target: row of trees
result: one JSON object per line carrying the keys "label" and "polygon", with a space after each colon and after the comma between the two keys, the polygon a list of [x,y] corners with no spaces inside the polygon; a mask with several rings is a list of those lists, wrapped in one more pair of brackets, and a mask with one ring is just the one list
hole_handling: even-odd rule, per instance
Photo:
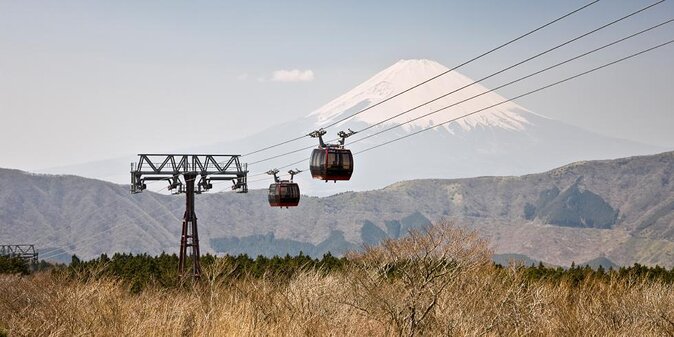
{"label": "row of trees", "polygon": [[[0,273],[25,275],[37,270],[51,270],[54,274],[82,280],[105,277],[110,277],[131,283],[131,289],[138,292],[150,284],[165,287],[176,287],[182,284],[177,272],[178,258],[176,254],[162,254],[158,256],[151,256],[147,254],[133,254],[117,253],[110,257],[106,253],[95,259],[84,261],[73,255],[70,265],[53,265],[43,261],[35,266],[20,258],[0,256]],[[349,264],[358,263],[358,259],[338,258],[328,253],[320,259],[315,259],[301,253],[295,256],[274,257],[270,258],[262,256],[252,258],[247,255],[217,257],[209,254],[202,256],[201,263],[205,271],[211,268],[217,260],[221,269],[226,270],[226,275],[220,276],[237,279],[244,277],[272,277],[281,281],[292,278],[297,272],[311,270],[327,274],[342,270]],[[659,266],[651,267],[638,264],[627,267],[605,269],[601,266],[595,269],[588,266],[577,266],[573,265],[569,268],[555,267],[546,267],[541,263],[537,266],[518,266],[523,272],[529,282],[566,282],[576,286],[586,280],[616,280],[628,282],[653,281],[674,284],[674,268],[668,269]],[[408,264],[412,261],[399,261],[395,264],[385,266],[389,272],[399,269],[397,264]],[[503,270],[507,267],[495,264],[495,268]]]}
{"label": "row of trees", "polygon": [[[92,278],[111,277],[130,282],[132,292],[141,290],[150,284],[165,287],[176,287],[185,283],[180,278],[177,272],[179,259],[176,254],[162,254],[158,256],[151,256],[147,254],[141,254],[137,255],[117,253],[110,257],[103,253],[99,258],[87,261],[81,261],[77,256],[73,256],[69,267],[55,268],[53,272],[67,277],[86,280]],[[203,270],[207,271],[214,268],[214,264],[218,264],[217,269],[226,271],[226,275],[218,276],[236,279],[244,277],[273,277],[280,281],[291,279],[299,271],[313,270],[328,273],[341,269],[347,260],[343,258],[337,258],[328,253],[320,259],[315,259],[301,253],[296,256],[274,257],[270,258],[259,256],[254,259],[245,254],[234,256],[228,256],[218,257],[208,254],[201,257],[201,263]]]}
{"label": "row of trees", "polygon": [[26,275],[30,273],[30,267],[28,261],[24,259],[16,257],[0,256],[0,273],[9,274],[19,274]]}
{"label": "row of trees", "polygon": [[522,267],[528,280],[533,281],[538,281],[543,280],[555,282],[568,282],[574,285],[577,285],[588,279],[597,280],[616,280],[629,282],[654,281],[663,282],[667,284],[674,284],[674,268],[669,270],[659,266],[652,267],[646,266],[636,263],[632,266],[623,266],[616,269],[610,268],[608,270],[601,266],[595,269],[587,265],[583,266],[576,266],[574,264],[569,268],[558,267],[554,268],[545,266],[540,262],[538,266]]}

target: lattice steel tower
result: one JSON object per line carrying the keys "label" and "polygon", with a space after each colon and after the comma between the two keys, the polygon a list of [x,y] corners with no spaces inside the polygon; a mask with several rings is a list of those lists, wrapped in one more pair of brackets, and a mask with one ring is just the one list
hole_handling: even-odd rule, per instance
{"label": "lattice steel tower", "polygon": [[[139,154],[140,158],[138,164],[131,164],[131,193],[139,193],[146,189],[145,181],[167,180],[169,184],[169,188],[174,194],[185,193],[186,197],[186,207],[183,219],[180,244],[179,267],[179,274],[184,277],[188,250],[191,247],[192,275],[197,280],[201,275],[200,257],[197,218],[194,205],[195,195],[210,190],[214,180],[231,180],[233,184],[232,189],[242,193],[247,193],[247,168],[239,162],[239,155],[178,154]],[[198,184],[194,182],[199,178]]]}

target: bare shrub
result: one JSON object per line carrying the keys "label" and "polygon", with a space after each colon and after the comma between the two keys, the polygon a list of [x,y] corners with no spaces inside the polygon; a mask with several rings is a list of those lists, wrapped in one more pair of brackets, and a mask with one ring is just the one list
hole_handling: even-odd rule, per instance
{"label": "bare shrub", "polygon": [[437,325],[435,311],[438,301],[451,283],[455,282],[460,274],[467,273],[486,266],[490,263],[491,252],[484,241],[474,232],[456,228],[446,221],[417,230],[412,230],[407,237],[396,240],[387,240],[379,246],[366,248],[364,252],[349,255],[349,259],[354,262],[349,272],[351,290],[355,296],[348,304],[375,318],[383,324],[393,328],[390,333],[411,336],[427,331]]}

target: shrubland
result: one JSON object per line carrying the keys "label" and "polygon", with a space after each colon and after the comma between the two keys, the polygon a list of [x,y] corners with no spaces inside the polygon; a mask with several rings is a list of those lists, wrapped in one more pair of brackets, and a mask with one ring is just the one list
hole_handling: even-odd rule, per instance
{"label": "shrubland", "polygon": [[265,258],[206,256],[203,260],[204,273],[199,281],[178,278],[175,255],[152,256],[121,254],[83,262],[74,257],[72,264],[26,275],[22,272],[0,274],[0,336],[70,336],[83,335],[106,336],[262,336],[269,335],[292,336],[357,336],[373,335],[412,336],[443,335],[456,336],[497,335],[562,336],[593,335],[642,336],[674,336],[674,270],[639,266],[609,270],[573,267],[569,269],[519,265],[499,266],[491,263],[489,245],[474,232],[441,223],[411,233],[404,238],[387,241],[339,259],[328,255],[318,260],[306,256]]}

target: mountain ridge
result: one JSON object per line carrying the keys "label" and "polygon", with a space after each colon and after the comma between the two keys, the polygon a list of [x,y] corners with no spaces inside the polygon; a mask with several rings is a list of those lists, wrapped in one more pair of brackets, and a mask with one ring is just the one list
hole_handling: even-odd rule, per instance
{"label": "mountain ridge", "polygon": [[[249,194],[216,193],[197,195],[196,210],[199,220],[202,251],[207,252],[236,252],[235,248],[215,244],[236,237],[239,242],[272,233],[275,240],[292,240],[321,248],[357,247],[363,243],[372,244],[386,237],[399,237],[405,230],[429,221],[451,220],[457,225],[477,230],[491,241],[497,254],[523,254],[535,260],[561,265],[604,257],[617,264],[628,265],[636,262],[648,265],[674,266],[674,185],[671,180],[674,169],[674,151],[657,155],[569,164],[547,172],[518,176],[497,177],[491,176],[462,179],[425,179],[397,182],[382,189],[360,192],[345,192],[321,198],[303,195],[299,208],[286,210],[268,208],[265,190],[251,190]],[[75,253],[84,258],[96,256],[103,252],[146,252],[154,254],[177,251],[180,226],[184,205],[183,197],[146,192],[136,195],[129,194],[127,186],[73,176],[57,176],[26,174],[20,171],[0,169],[0,239],[4,241],[38,243],[40,248],[59,249],[67,254]],[[595,212],[593,208],[563,208],[575,201],[594,200],[607,205],[619,215],[609,223],[600,221],[613,213]],[[535,205],[546,192],[550,194],[547,212],[527,212],[527,204]],[[549,214],[570,214],[562,224]],[[555,188],[561,192],[550,193]]]}

